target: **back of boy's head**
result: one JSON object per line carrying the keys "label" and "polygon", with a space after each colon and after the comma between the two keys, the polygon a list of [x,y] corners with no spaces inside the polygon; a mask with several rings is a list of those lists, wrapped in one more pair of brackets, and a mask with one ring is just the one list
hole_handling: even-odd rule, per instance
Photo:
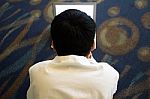
{"label": "back of boy's head", "polygon": [[54,47],[56,51],[59,56],[70,55],[74,55],[85,56],[90,52],[92,45],[93,47],[95,32],[96,26],[94,20],[89,16],[85,13],[75,9],[70,9],[63,12],[56,16],[52,22],[51,27],[51,35],[53,42]]}

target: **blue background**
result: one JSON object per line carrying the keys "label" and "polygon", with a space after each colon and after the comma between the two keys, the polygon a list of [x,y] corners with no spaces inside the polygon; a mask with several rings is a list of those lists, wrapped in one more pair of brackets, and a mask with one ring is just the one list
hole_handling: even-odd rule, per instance
{"label": "blue background", "polygon": [[[150,36],[150,0],[104,0],[101,2],[97,2],[101,0],[97,0],[96,20],[97,28],[97,49],[93,52],[94,56],[97,61],[106,61],[119,71],[120,76],[117,93],[114,95],[114,99],[150,99]],[[26,92],[29,86],[29,82],[28,71],[29,67],[38,62],[44,60],[53,59],[56,54],[50,47],[51,40],[50,33],[50,24],[53,17],[52,9],[49,8],[54,0],[6,0],[0,0],[0,99],[26,99]],[[122,24],[127,27],[122,28],[121,27],[122,31],[126,32],[127,36],[127,40],[121,50],[125,51],[127,52],[120,52],[114,49],[109,48],[106,44],[101,37],[102,31],[105,35],[108,35],[112,32],[108,26],[113,19],[116,22],[115,17]],[[135,26],[138,33],[134,33],[139,37],[136,42],[130,46],[126,46],[132,41],[126,42],[134,35],[132,30]],[[115,23],[113,27],[120,28],[118,25],[120,23]],[[80,0],[80,2],[87,2],[91,0]],[[107,41],[112,39],[107,36],[105,36]],[[127,50],[126,51],[127,47],[131,47],[131,50]],[[104,27],[108,32],[103,32]],[[108,42],[112,46],[116,44]],[[118,38],[117,42],[123,40]],[[146,13],[147,17],[142,18]],[[141,1],[142,5],[138,5]],[[146,20],[144,24],[142,20]],[[128,23],[132,23],[131,27]],[[114,36],[116,36],[114,28]],[[120,47],[116,45],[115,48]],[[120,34],[123,32],[119,32],[119,36]],[[147,53],[142,55],[141,53]],[[122,18],[125,22],[121,20]],[[65,2],[65,0],[62,1]]]}

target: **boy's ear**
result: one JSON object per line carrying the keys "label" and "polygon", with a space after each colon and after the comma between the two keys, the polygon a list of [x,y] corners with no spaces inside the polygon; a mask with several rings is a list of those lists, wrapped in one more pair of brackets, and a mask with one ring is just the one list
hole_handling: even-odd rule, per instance
{"label": "boy's ear", "polygon": [[91,52],[92,51],[96,49],[96,46],[95,39],[91,48]]}
{"label": "boy's ear", "polygon": [[54,49],[54,45],[52,40],[50,48],[51,47],[53,49]]}

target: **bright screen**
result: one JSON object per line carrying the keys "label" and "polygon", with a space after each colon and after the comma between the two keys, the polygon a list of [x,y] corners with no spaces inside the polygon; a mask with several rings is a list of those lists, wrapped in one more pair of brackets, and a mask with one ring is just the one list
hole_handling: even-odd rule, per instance
{"label": "bright screen", "polygon": [[77,9],[84,12],[92,18],[94,19],[94,5],[55,5],[56,12],[56,16],[57,15],[62,12],[68,9]]}

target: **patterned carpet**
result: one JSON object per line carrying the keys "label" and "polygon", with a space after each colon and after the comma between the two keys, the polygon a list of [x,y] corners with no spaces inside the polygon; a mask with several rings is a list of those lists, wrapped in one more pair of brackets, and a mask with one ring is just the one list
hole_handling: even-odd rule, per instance
{"label": "patterned carpet", "polygon": [[97,50],[94,51],[94,56],[97,61],[104,61],[110,63],[113,67],[119,71],[120,76],[117,93],[115,94],[114,99],[150,99],[150,0],[0,0],[0,99],[26,99],[26,92],[29,86],[28,70],[30,66],[40,61],[54,58],[56,54],[50,47],[50,24],[54,16],[52,6],[53,2],[64,2],[64,3],[68,1],[73,2],[85,2],[96,1],[97,6],[96,9],[97,38]]}

